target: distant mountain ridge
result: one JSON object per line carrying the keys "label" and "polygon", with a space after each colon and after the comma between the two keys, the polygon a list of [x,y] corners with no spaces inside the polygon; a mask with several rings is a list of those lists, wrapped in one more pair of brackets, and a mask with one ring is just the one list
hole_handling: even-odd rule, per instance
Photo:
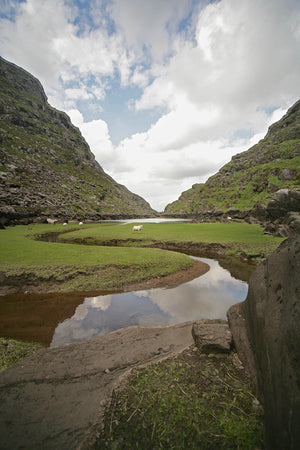
{"label": "distant mountain ridge", "polygon": [[0,200],[0,214],[18,218],[31,216],[56,215],[68,219],[84,217],[94,219],[109,215],[149,215],[156,213],[143,198],[131,192],[124,186],[119,184],[103,171],[77,127],[72,124],[68,115],[50,106],[41,83],[26,71],[0,57],[0,181],[1,185]]}
{"label": "distant mountain ridge", "polygon": [[260,205],[265,206],[277,190],[284,189],[300,190],[300,99],[291,107],[282,119],[270,126],[265,138],[245,152],[233,156],[231,161],[220,169],[218,173],[209,178],[205,184],[193,184],[192,188],[182,193],[179,199],[167,205],[165,209],[166,214],[191,214],[198,215],[209,211],[221,213],[231,209],[243,211],[253,209]]}

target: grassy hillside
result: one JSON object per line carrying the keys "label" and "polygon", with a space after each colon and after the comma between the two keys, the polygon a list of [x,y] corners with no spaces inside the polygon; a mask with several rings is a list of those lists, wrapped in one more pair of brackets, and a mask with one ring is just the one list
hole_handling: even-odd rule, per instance
{"label": "grassy hillside", "polygon": [[0,206],[20,214],[30,211],[36,215],[43,214],[49,215],[59,213],[69,218],[83,216],[94,213],[103,214],[150,214],[154,211],[145,200],[134,194],[107,175],[96,161],[78,128],[74,127],[66,114],[51,107],[47,102],[47,98],[39,81],[20,68],[0,58],[0,181],[1,185]]}
{"label": "grassy hillside", "polygon": [[265,138],[247,151],[234,156],[231,161],[222,168],[204,184],[196,184],[190,189],[182,193],[178,200],[168,205],[165,210],[166,213],[200,213],[208,210],[219,209],[226,211],[232,207],[242,210],[253,209],[257,204],[266,205],[270,197],[278,190],[283,188],[300,189],[300,101],[293,105],[282,119],[270,127]]}

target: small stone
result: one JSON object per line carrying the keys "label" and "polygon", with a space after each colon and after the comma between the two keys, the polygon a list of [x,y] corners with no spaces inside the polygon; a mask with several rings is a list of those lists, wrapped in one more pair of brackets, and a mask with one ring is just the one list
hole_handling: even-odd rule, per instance
{"label": "small stone", "polygon": [[209,354],[210,358],[212,354],[221,353],[229,353],[231,348],[232,342],[232,335],[228,325],[227,321],[218,319],[214,320],[204,319],[205,320],[200,320],[193,324],[192,330],[192,334],[195,342],[198,348],[201,352]]}

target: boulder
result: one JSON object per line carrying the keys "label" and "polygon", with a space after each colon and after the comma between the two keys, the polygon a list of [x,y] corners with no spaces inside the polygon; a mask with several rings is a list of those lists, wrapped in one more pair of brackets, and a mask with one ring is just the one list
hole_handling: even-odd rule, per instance
{"label": "boulder", "polygon": [[275,220],[279,218],[284,218],[287,213],[291,211],[296,212],[300,212],[300,190],[283,189],[279,189],[274,195],[267,205],[268,218],[271,220]]}
{"label": "boulder", "polygon": [[227,321],[219,319],[205,319],[199,320],[193,324],[192,333],[195,343],[201,352],[206,353],[229,353],[231,348],[232,339],[232,335],[228,325]]}
{"label": "boulder", "polygon": [[227,213],[228,215],[233,216],[237,215],[240,212],[239,209],[238,209],[234,207],[230,207],[229,209],[228,207]]}
{"label": "boulder", "polygon": [[299,237],[285,240],[256,270],[250,279],[248,296],[245,302],[232,306],[227,314],[235,345],[240,358],[246,366],[256,386],[258,398],[264,404],[266,447],[270,449],[300,449],[300,296],[300,241]]}
{"label": "boulder", "polygon": [[297,175],[297,171],[293,169],[291,169],[285,168],[285,170],[284,168],[279,176],[280,179],[285,180],[293,180]]}

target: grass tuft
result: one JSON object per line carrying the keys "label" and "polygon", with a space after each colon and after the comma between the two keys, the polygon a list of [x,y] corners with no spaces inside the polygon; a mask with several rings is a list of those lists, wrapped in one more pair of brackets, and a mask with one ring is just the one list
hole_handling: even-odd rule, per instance
{"label": "grass tuft", "polygon": [[256,400],[252,393],[249,381],[241,370],[236,368],[231,359],[221,360],[200,356],[199,352],[186,351],[185,353],[174,359],[151,365],[144,369],[136,371],[131,377],[125,389],[114,394],[105,416],[104,428],[94,448],[125,449],[140,448],[221,449],[238,448],[245,449],[263,449],[263,420],[261,408],[257,407]]}
{"label": "grass tuft", "polygon": [[19,360],[34,353],[39,350],[42,349],[42,345],[40,343],[26,342],[10,339],[0,338],[0,370],[6,369],[17,362]]}

